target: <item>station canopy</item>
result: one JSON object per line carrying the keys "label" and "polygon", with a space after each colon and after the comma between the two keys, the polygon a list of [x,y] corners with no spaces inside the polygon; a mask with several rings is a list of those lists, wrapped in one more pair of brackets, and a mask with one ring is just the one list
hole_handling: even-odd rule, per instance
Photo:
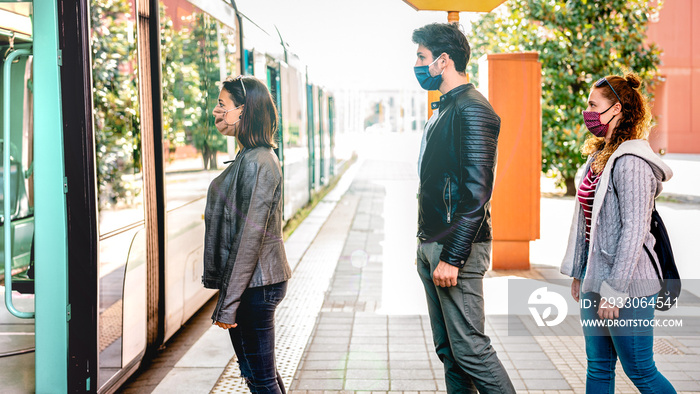
{"label": "station canopy", "polygon": [[402,0],[406,3],[418,11],[448,11],[471,12],[490,12],[506,0]]}

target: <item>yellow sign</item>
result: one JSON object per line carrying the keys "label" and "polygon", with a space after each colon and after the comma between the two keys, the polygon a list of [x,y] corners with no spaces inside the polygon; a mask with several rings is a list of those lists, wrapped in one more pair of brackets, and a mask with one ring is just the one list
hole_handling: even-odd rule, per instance
{"label": "yellow sign", "polygon": [[422,11],[426,10],[431,11],[448,11],[471,12],[490,12],[506,0],[405,0],[403,1],[418,11]]}

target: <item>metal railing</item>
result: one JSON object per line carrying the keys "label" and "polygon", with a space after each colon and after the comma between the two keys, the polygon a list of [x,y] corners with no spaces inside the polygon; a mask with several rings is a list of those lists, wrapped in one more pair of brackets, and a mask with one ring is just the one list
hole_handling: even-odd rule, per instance
{"label": "metal railing", "polygon": [[3,210],[4,220],[3,224],[4,236],[5,300],[5,304],[9,312],[13,315],[19,318],[30,319],[34,318],[34,312],[24,312],[17,310],[14,306],[12,298],[12,254],[11,231],[12,230],[10,209],[11,197],[10,183],[11,179],[10,154],[10,136],[11,70],[13,61],[20,56],[27,56],[31,55],[31,51],[27,49],[15,49],[6,54],[3,67],[3,134],[2,138],[3,156]]}

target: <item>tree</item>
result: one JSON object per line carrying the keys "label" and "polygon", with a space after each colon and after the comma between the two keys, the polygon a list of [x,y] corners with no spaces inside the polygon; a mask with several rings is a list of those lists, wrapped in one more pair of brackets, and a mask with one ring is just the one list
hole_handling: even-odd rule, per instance
{"label": "tree", "polygon": [[[604,1],[582,0],[509,0],[500,9],[484,16],[474,24],[470,41],[475,59],[486,53],[537,51],[542,65],[542,171],[556,178],[558,187],[566,186],[569,196],[575,193],[574,177],[578,169],[586,161],[579,150],[587,135],[581,114],[585,107],[592,82],[606,75],[618,74],[631,69],[643,78],[647,95],[655,83],[661,53],[656,45],[647,43],[646,34],[648,18],[660,9],[662,1],[650,2],[643,0],[612,0]],[[478,62],[471,62],[470,69],[474,75],[478,72]]]}
{"label": "tree", "polygon": [[193,144],[202,154],[204,169],[217,169],[216,153],[227,150],[226,138],[215,129],[212,112],[218,101],[219,87],[218,83],[221,78],[219,46],[229,44],[226,35],[219,33],[222,29],[217,21],[205,14],[197,12],[182,18],[182,27],[175,32],[172,22],[161,4],[161,48],[163,92],[164,130],[165,137],[171,147]]}
{"label": "tree", "polygon": [[139,117],[139,103],[135,27],[132,8],[127,0],[91,0],[91,35],[94,111],[96,138],[97,172],[100,207],[122,203],[129,204],[140,192],[139,182],[133,182],[134,175],[141,171],[141,139]]}

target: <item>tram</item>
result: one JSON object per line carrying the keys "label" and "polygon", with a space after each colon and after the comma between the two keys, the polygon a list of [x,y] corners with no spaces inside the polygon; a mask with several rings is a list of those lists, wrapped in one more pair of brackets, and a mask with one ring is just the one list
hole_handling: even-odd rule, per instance
{"label": "tram", "polygon": [[190,0],[37,0],[30,2],[0,0],[0,57],[2,97],[2,237],[0,250],[5,258],[0,273],[6,307],[0,310],[0,391],[49,393],[60,392],[113,392],[215,293],[201,286],[204,225],[203,216],[209,182],[221,172],[237,150],[235,141],[217,133],[211,113],[217,102],[220,81],[231,75],[248,74],[267,82],[279,110],[279,157],[284,176],[284,217],[286,221],[336,174],[334,154],[335,112],[333,95],[310,80],[305,64],[291,51],[279,32],[247,17],[232,1]]}

